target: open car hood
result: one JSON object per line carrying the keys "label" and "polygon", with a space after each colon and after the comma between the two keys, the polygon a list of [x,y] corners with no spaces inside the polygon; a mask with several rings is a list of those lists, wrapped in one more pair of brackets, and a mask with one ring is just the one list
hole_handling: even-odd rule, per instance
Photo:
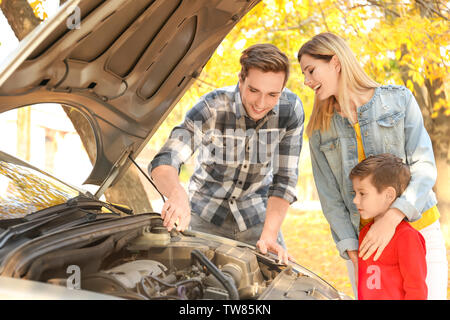
{"label": "open car hood", "polygon": [[[136,158],[160,125],[195,79],[223,39],[241,18],[261,0],[82,0],[69,2],[59,13],[41,24],[21,42],[29,46],[20,45],[0,69],[0,112],[37,103],[59,103],[75,107],[85,115],[93,130],[97,147],[96,160],[93,169],[85,183],[100,185],[105,188],[115,183],[130,164],[128,157]],[[78,16],[80,24],[76,25]]]}

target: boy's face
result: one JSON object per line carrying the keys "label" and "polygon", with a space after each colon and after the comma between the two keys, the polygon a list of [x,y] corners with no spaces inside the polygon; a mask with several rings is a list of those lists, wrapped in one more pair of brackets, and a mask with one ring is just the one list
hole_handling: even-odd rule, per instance
{"label": "boy's face", "polygon": [[252,68],[248,70],[247,78],[239,81],[239,86],[242,102],[249,117],[256,121],[262,119],[268,112],[274,108],[278,101],[284,86],[285,74],[284,72],[264,72],[256,68]]}
{"label": "boy's face", "polygon": [[395,199],[395,189],[391,187],[386,188],[380,192],[375,188],[371,181],[372,175],[362,179],[357,177],[353,179],[353,187],[356,194],[353,201],[357,208],[360,214],[363,219],[370,219],[375,217],[386,212],[389,208],[392,203]]}

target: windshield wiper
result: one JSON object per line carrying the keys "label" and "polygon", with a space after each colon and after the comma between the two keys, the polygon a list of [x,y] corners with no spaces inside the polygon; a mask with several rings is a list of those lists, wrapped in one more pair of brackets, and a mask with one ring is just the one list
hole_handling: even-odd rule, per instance
{"label": "windshield wiper", "polygon": [[59,218],[76,213],[85,213],[85,215],[45,230],[52,232],[60,230],[86,222],[96,220],[97,214],[86,210],[99,210],[103,207],[107,208],[114,216],[121,217],[117,210],[127,214],[132,214],[131,210],[118,205],[110,204],[94,199],[83,196],[79,196],[69,200],[65,203],[61,204],[32,213],[23,218],[27,221],[9,227],[0,234],[0,250],[13,236],[21,235],[36,229],[37,228],[58,218]]}
{"label": "windshield wiper", "polygon": [[[56,232],[62,230],[88,222],[96,220],[98,214],[78,208],[71,208],[63,212],[59,212],[33,219],[33,220],[14,225],[9,227],[0,234],[0,250],[12,237],[21,235],[36,229],[46,224],[50,226],[44,226],[40,231],[40,235]],[[58,222],[57,219],[60,218],[65,219],[65,217],[70,215],[72,219],[68,219]],[[56,220],[56,223],[50,223]]]}
{"label": "windshield wiper", "polygon": [[85,196],[78,196],[71,199],[64,203],[47,208],[30,214],[24,217],[24,219],[30,221],[35,220],[42,217],[51,215],[55,213],[63,212],[73,208],[83,209],[90,210],[99,210],[103,207],[109,210],[113,214],[120,216],[118,210],[128,215],[132,214],[132,210],[119,205],[111,204],[92,198],[89,198]]}
{"label": "windshield wiper", "polygon": [[86,210],[80,209],[76,211],[83,214],[79,217],[79,218],[71,220],[70,221],[61,223],[56,225],[50,226],[48,228],[44,227],[41,231],[41,235],[43,235],[56,232],[58,231],[67,229],[81,224],[92,221],[95,221],[97,217],[97,214],[88,211]]}
{"label": "windshield wiper", "polygon": [[58,213],[53,213],[55,214],[34,219],[34,220],[22,223],[9,227],[0,234],[0,249],[5,245],[8,240],[17,235],[23,234],[36,228],[48,222],[53,220],[58,217]]}

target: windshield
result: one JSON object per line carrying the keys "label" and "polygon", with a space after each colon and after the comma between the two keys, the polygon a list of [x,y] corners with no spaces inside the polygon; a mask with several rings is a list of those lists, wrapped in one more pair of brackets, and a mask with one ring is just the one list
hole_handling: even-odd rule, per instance
{"label": "windshield", "polygon": [[17,164],[0,160],[0,219],[19,218],[31,213],[37,211],[56,205],[64,203],[68,200],[79,195],[78,191],[53,178],[31,168]]}

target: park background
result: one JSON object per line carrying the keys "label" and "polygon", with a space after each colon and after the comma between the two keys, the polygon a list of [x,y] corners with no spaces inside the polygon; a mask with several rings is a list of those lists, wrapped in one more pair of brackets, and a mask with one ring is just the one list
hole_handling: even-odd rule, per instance
{"label": "park background", "polygon": [[[408,1],[382,0],[352,1],[310,1],[266,0],[261,2],[241,20],[222,42],[196,81],[175,107],[137,159],[139,166],[145,168],[170,134],[171,129],[182,121],[186,112],[201,96],[214,88],[237,84],[240,67],[238,59],[243,49],[255,43],[273,43],[287,54],[291,62],[291,75],[286,85],[302,99],[307,123],[311,112],[314,96],[313,91],[306,87],[296,55],[301,45],[317,33],[331,31],[345,38],[368,74],[381,84],[398,84],[407,86],[414,94],[421,108],[425,124],[432,140],[438,171],[438,180],[435,187],[439,203],[440,219],[447,247],[447,257],[450,257],[450,183],[449,167],[450,161],[450,107],[448,103],[450,92],[449,80],[450,54],[449,2],[414,0]],[[7,112],[0,115],[0,133],[3,138],[0,144],[0,149],[24,159],[73,184],[81,185],[90,172],[92,165],[77,132],[67,114],[67,110],[58,105],[41,104]],[[305,135],[299,165],[299,178],[297,186],[297,201],[291,207],[283,224],[282,229],[290,254],[301,264],[321,276],[342,292],[353,297],[344,261],[339,256],[332,239],[329,227],[321,211],[312,175],[307,135]],[[4,58],[15,49],[22,37],[13,26],[12,19],[19,17],[28,9],[32,10],[34,23],[39,23],[56,12],[60,4],[59,0],[36,1],[32,0],[0,0],[0,60]],[[139,200],[121,199],[123,203],[138,210],[151,206],[154,211],[158,211],[163,203],[143,176],[138,176],[149,204],[138,207]],[[193,171],[194,157],[182,169],[180,176],[185,187]],[[112,192],[106,192],[107,199],[112,200],[116,194]],[[95,191],[95,186],[84,185],[87,190]]]}

